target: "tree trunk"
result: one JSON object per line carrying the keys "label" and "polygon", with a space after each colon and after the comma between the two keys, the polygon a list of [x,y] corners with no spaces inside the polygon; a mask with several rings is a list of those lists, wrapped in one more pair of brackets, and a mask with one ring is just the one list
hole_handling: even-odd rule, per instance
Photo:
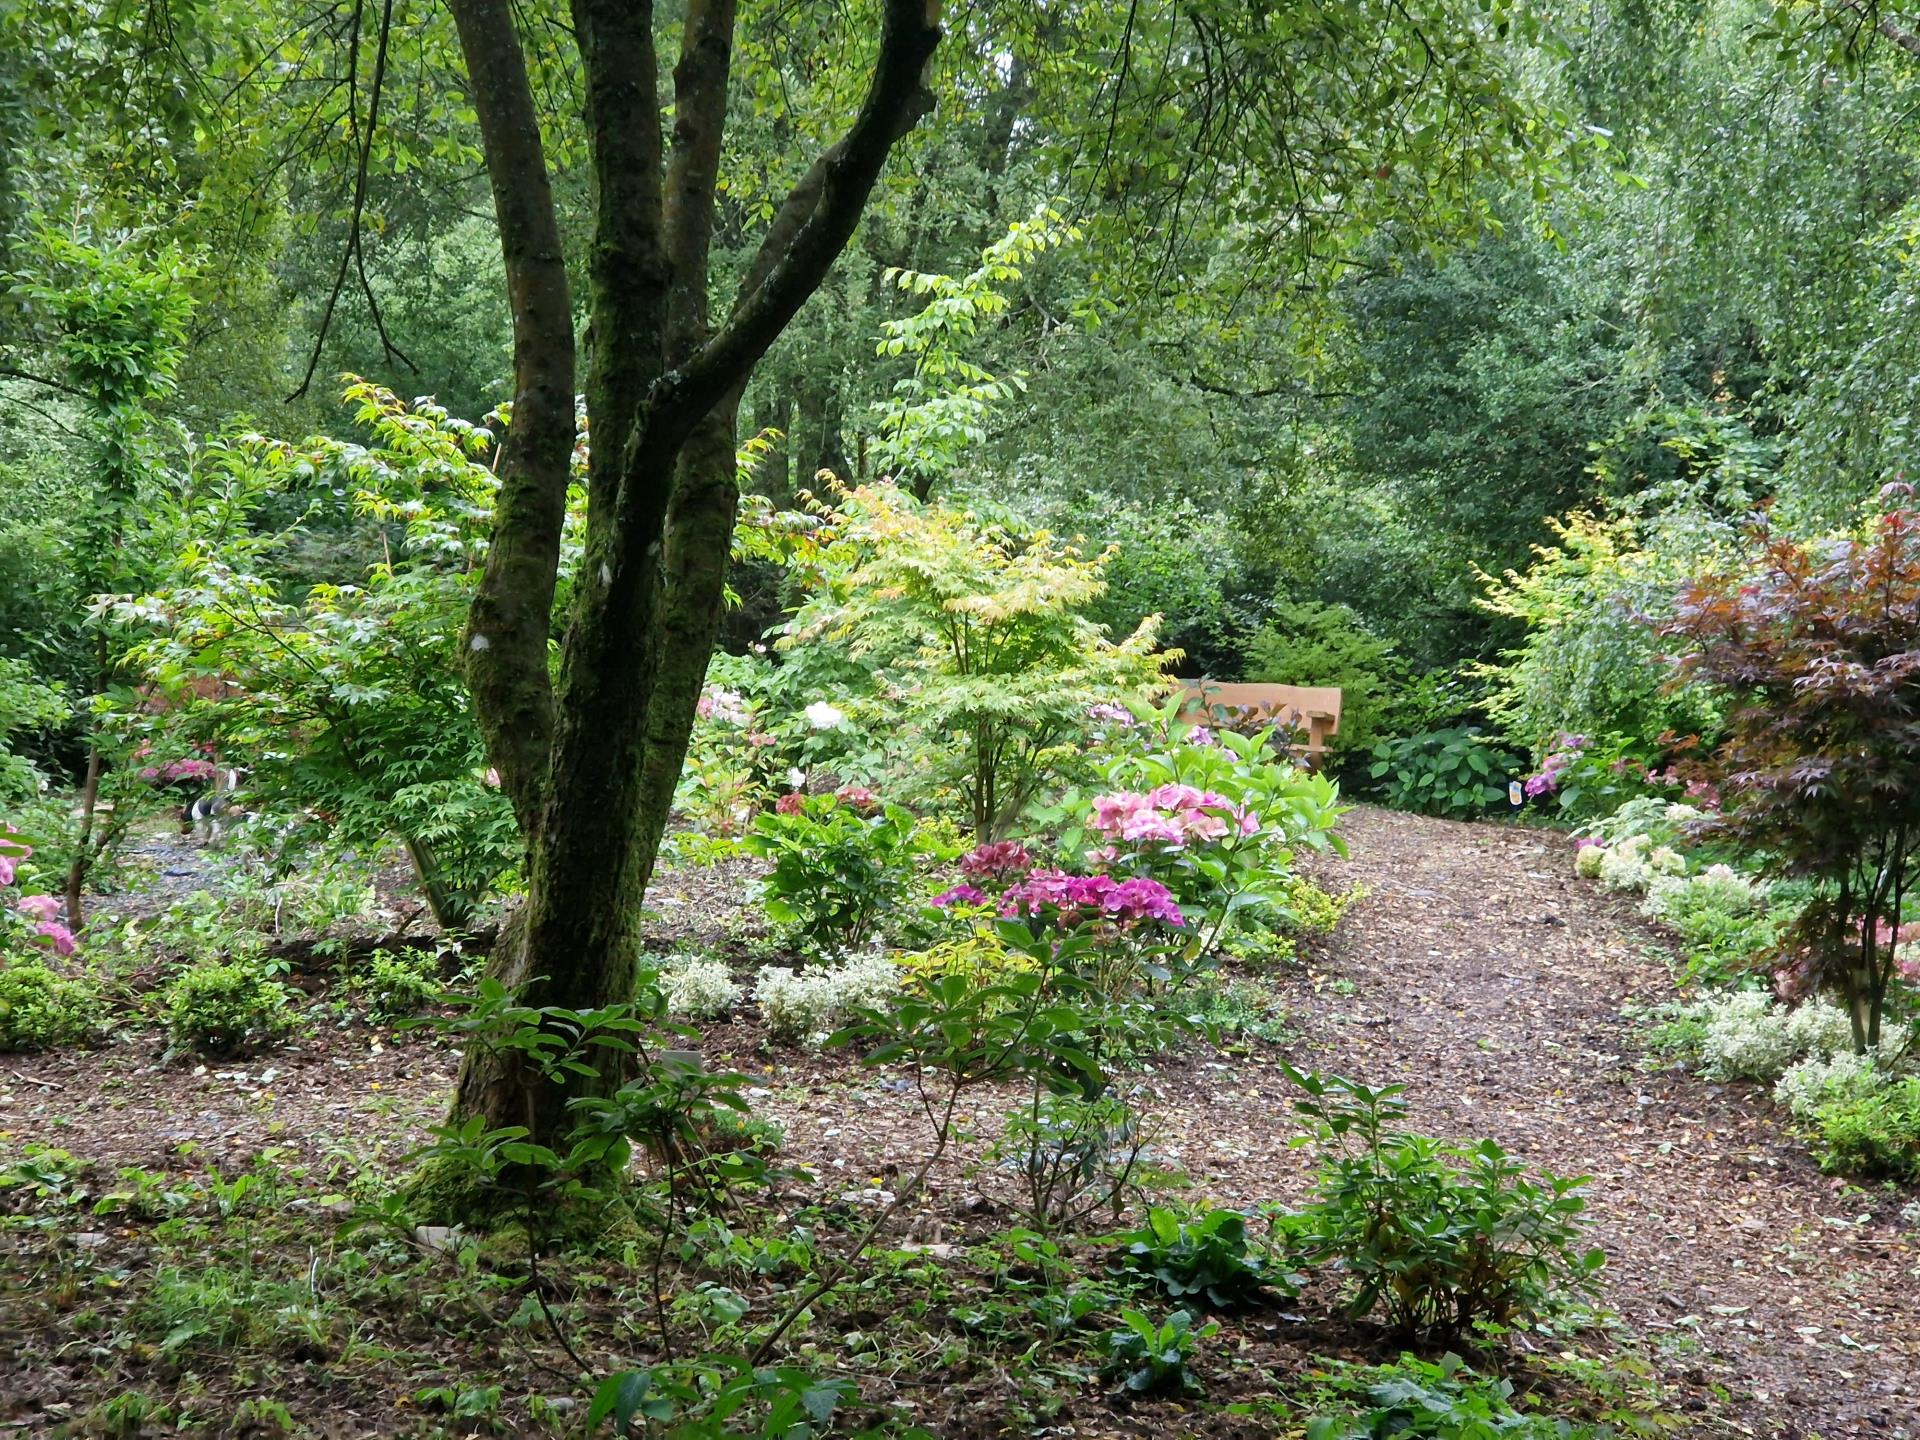
{"label": "tree trunk", "polygon": [[84,891],[95,855],[94,836],[99,789],[103,768],[103,757],[97,741],[89,746],[87,769],[80,800],[79,828],[65,882],[65,900],[68,926],[77,934],[85,926]]}
{"label": "tree trunk", "polygon": [[[551,704],[542,704],[546,631],[537,606],[559,560],[550,464],[501,492],[485,593],[501,603],[474,608],[468,658],[489,744],[528,836],[527,895],[494,950],[488,973],[530,1006],[587,1010],[622,1004],[634,995],[640,910],[665,830],[719,624],[737,500],[734,435],[741,392],[755,366],[845,249],[893,144],[932,104],[921,77],[940,35],[929,0],[885,0],[870,88],[843,138],[816,157],[776,212],[723,325],[708,317],[709,259],[735,17],[733,0],[685,0],[668,146],[663,135],[652,5],[646,0],[572,0],[593,173],[588,529]],[[515,290],[516,416],[531,401],[551,413],[570,335],[564,273],[549,263],[557,230],[524,59],[508,0],[453,0],[501,228],[503,258]],[[593,1078],[543,1076],[520,1056],[474,1047],[465,1055],[454,1118],[527,1128],[534,1142],[565,1152],[573,1099],[614,1090],[629,1072],[628,1056],[592,1046]]]}
{"label": "tree trunk", "polygon": [[[637,645],[605,618],[576,614],[563,667],[555,751],[542,826],[533,843],[527,898],[497,944],[488,972],[532,1005],[588,1010],[631,1000],[640,957],[638,919],[668,822],[724,600],[725,578],[737,505],[732,411],[706,420],[681,453],[646,643]],[[516,1052],[500,1057],[470,1050],[460,1079],[456,1113],[483,1116],[489,1128],[525,1124],[542,1143],[557,1144],[567,1131],[566,1106],[574,1095],[612,1093],[629,1075],[628,1057],[609,1047],[595,1047],[598,1086],[551,1082],[528,1072]],[[569,956],[567,965],[541,965],[538,957]]]}

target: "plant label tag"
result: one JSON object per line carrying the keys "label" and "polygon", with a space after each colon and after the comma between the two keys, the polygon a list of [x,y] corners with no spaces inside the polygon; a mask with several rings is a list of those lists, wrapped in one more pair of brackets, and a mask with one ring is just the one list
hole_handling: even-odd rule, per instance
{"label": "plant label tag", "polygon": [[1510,805],[1516,809],[1522,807],[1524,803],[1524,797],[1522,785],[1519,780],[1510,780],[1508,790],[1508,800]]}

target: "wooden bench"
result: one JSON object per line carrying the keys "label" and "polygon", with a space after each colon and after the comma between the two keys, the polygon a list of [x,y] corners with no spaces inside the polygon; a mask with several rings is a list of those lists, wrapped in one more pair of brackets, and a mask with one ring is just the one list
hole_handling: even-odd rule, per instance
{"label": "wooden bench", "polygon": [[1180,712],[1181,718],[1243,733],[1274,728],[1293,738],[1286,740],[1289,748],[1317,767],[1325,753],[1329,739],[1338,732],[1343,694],[1338,687],[1316,687],[1247,683],[1220,683],[1202,680],[1186,682],[1186,701]]}

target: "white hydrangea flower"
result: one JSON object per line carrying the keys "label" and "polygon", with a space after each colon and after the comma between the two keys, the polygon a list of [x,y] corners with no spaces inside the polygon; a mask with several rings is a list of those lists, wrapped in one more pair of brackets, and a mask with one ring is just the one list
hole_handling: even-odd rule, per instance
{"label": "white hydrangea flower", "polygon": [[1575,853],[1574,866],[1576,875],[1589,879],[1597,879],[1600,875],[1602,866],[1608,853],[1607,848],[1599,844],[1580,847]]}
{"label": "white hydrangea flower", "polygon": [[1653,873],[1647,855],[1650,845],[1648,837],[1642,834],[1630,836],[1607,849],[1604,853],[1598,868],[1598,878],[1603,887],[1620,890],[1644,891],[1652,881]]}
{"label": "white hydrangea flower", "polygon": [[1656,875],[1684,875],[1686,868],[1686,862],[1679,852],[1669,846],[1662,845],[1653,849],[1647,854],[1646,859],[1649,870]]}
{"label": "white hydrangea flower", "polygon": [[823,699],[808,705],[803,712],[805,719],[811,728],[822,731],[836,729],[845,723],[846,717],[843,711]]}

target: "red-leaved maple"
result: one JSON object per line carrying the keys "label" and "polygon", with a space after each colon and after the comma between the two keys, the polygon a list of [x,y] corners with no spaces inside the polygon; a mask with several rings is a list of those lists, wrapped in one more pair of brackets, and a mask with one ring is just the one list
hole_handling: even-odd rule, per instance
{"label": "red-leaved maple", "polygon": [[1806,540],[1785,535],[1763,519],[1754,531],[1754,550],[1738,568],[1698,576],[1684,590],[1662,634],[1678,641],[1674,684],[1710,684],[1728,697],[1725,737],[1709,763],[1726,805],[1715,831],[1753,853],[1771,873],[1820,881],[1820,891],[1789,942],[1807,948],[1817,980],[1835,990],[1850,1010],[1856,1050],[1877,1044],[1895,963],[1893,938],[1920,865],[1920,516],[1910,486],[1884,490],[1885,509],[1855,534]]}

